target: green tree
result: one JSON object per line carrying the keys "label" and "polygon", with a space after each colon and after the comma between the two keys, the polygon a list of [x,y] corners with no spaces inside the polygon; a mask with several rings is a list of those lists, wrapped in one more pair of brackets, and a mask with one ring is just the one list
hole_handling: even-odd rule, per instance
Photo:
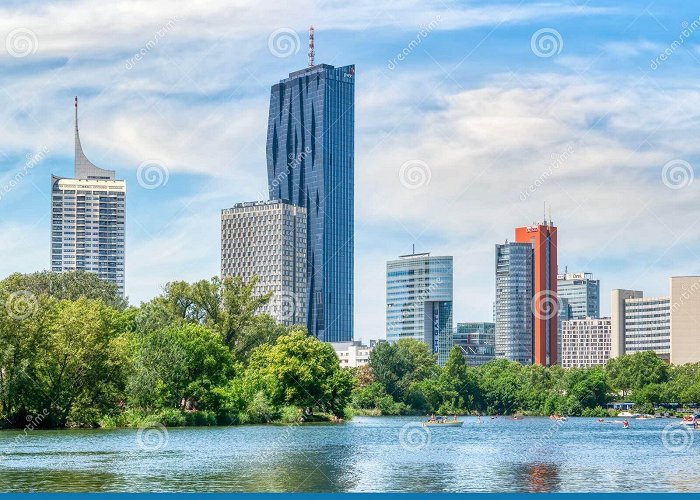
{"label": "green tree", "polygon": [[184,410],[195,409],[212,411],[221,417],[228,381],[234,374],[234,359],[218,334],[201,325],[187,324],[149,333],[134,340],[133,358],[128,385],[128,404],[150,411],[172,408]]}
{"label": "green tree", "polygon": [[507,414],[519,411],[523,406],[520,396],[523,383],[523,373],[524,367],[518,363],[502,359],[496,359],[482,366],[480,371],[479,385],[480,391],[483,395],[483,405],[482,410],[491,413]]}
{"label": "green tree", "polygon": [[36,297],[43,295],[51,297],[57,300],[76,300],[81,298],[101,300],[107,305],[115,309],[121,310],[126,308],[128,301],[123,298],[119,292],[116,284],[101,279],[94,273],[82,271],[74,271],[62,273],[43,271],[29,274],[14,273],[0,282],[0,287],[9,293],[19,291],[30,294]]}
{"label": "green tree", "polygon": [[409,389],[413,383],[428,379],[437,375],[438,371],[435,357],[425,343],[411,338],[406,338],[393,343],[379,343],[370,354],[369,364],[376,379],[383,384],[387,392],[398,401],[404,401],[408,395]]}
{"label": "green tree", "polygon": [[262,390],[276,407],[294,406],[311,410],[318,409],[340,416],[350,397],[352,386],[352,376],[350,372],[341,369],[336,355],[331,346],[307,335],[304,329],[295,329],[277,338],[274,344],[264,344],[253,351],[245,376],[247,394],[256,394]]}
{"label": "green tree", "polygon": [[36,412],[40,407],[48,410],[48,421],[53,426],[63,426],[72,418],[74,424],[93,425],[101,413],[117,405],[116,396],[121,393],[121,362],[115,348],[120,332],[116,329],[118,312],[104,305],[102,301],[80,298],[74,301],[66,300],[48,306],[52,319],[41,328],[45,339],[37,345],[37,356],[30,370],[38,399],[33,407]]}
{"label": "green tree", "polygon": [[616,390],[622,392],[623,397],[627,396],[630,392],[641,388],[649,384],[665,383],[669,377],[669,365],[658,357],[653,351],[645,351],[629,355],[625,355],[609,360],[606,366],[606,370],[612,386]]}
{"label": "green tree", "polygon": [[170,282],[165,286],[164,294],[143,305],[137,321],[140,331],[148,331],[165,327],[174,324],[190,323],[201,324],[219,333],[223,341],[234,353],[245,358],[254,347],[273,340],[286,331],[270,318],[256,316],[257,311],[271,299],[271,292],[260,296],[253,294],[258,280],[257,276],[246,282],[240,277],[227,277],[223,279],[214,277],[209,280],[202,280],[191,284],[183,281]]}

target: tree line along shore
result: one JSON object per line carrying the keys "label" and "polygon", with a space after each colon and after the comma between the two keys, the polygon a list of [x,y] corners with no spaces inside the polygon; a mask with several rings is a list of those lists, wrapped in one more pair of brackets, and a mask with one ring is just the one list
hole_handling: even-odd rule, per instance
{"label": "tree line along shore", "polygon": [[303,327],[278,325],[269,315],[255,313],[271,298],[252,294],[256,282],[233,278],[168,283],[162,294],[137,307],[129,306],[114,286],[86,272],[12,274],[0,282],[0,428],[137,427],[156,422],[167,426],[340,421],[356,415],[500,414],[608,416],[608,402],[621,399],[634,402],[639,413],[652,413],[660,403],[677,403],[679,407],[700,402],[700,364],[669,366],[650,351],[613,359],[604,367],[577,369],[524,365],[499,359],[478,367],[469,367],[457,347],[442,368],[424,343],[411,339],[376,345],[365,367],[342,369],[331,346],[308,335]]}

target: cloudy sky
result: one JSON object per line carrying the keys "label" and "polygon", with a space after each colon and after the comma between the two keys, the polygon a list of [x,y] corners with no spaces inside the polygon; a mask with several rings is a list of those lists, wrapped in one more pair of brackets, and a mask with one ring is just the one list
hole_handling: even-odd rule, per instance
{"label": "cloudy sky", "polygon": [[588,271],[601,280],[602,313],[608,313],[610,288],[641,288],[647,295],[666,294],[670,275],[700,274],[700,180],[692,181],[700,161],[698,138],[700,122],[700,13],[687,2],[576,1],[518,2],[401,0],[389,3],[372,1],[265,2],[240,0],[64,1],[4,0],[0,14],[0,275],[49,268],[50,175],[71,175],[73,150],[73,96],[79,95],[81,136],[86,155],[97,165],[114,170],[127,181],[127,293],[135,305],[157,294],[168,280],[209,278],[219,272],[219,212],[237,202],[259,199],[266,193],[265,140],[270,85],[305,66],[307,27],[316,26],[316,61],[336,65],[356,64],[356,271],[355,336],[363,339],[384,337],[385,261],[412,249],[455,257],[455,321],[490,321],[494,289],[494,244],[513,237],[513,227],[540,220],[545,201],[559,230],[559,263],[572,271]]}

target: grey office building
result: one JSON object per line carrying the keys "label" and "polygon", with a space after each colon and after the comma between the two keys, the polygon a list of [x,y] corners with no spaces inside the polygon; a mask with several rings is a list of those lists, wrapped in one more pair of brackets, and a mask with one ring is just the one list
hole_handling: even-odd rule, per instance
{"label": "grey office building", "polygon": [[425,342],[436,356],[440,365],[444,364],[447,360],[453,341],[453,258],[449,256],[432,256],[428,253],[401,255],[398,260],[387,261],[386,337],[390,343],[405,338],[413,338]]}
{"label": "grey office building", "polygon": [[530,365],[533,361],[533,312],[532,308],[533,288],[533,248],[531,243],[521,243],[508,242],[496,245],[496,296],[494,312],[495,330],[495,356]]}
{"label": "grey office building", "polygon": [[670,361],[671,336],[671,302],[669,296],[644,297],[642,291],[617,289],[611,291],[611,357],[645,351],[653,351],[663,360]]}
{"label": "grey office building", "polygon": [[480,366],[494,359],[495,357],[495,324],[490,322],[468,322],[466,323],[458,323],[454,329],[453,338],[454,345],[459,347],[466,359],[469,366]]}
{"label": "grey office building", "polygon": [[353,340],[354,209],[354,90],[355,72],[354,65],[337,67],[321,63],[293,73],[272,87],[271,92],[267,138],[267,163],[269,195],[271,200],[286,200],[307,210],[307,283],[308,309],[306,324],[309,332],[320,340],[331,342],[345,342]]}
{"label": "grey office building", "polygon": [[306,210],[302,208],[280,200],[240,203],[221,211],[221,277],[237,276],[249,282],[255,275],[259,280],[252,291],[255,296],[272,293],[271,300],[258,311],[270,315],[279,322],[287,326],[305,324],[307,307],[306,286]]}
{"label": "grey office building", "polygon": [[95,273],[101,279],[114,283],[121,294],[125,294],[125,216],[126,188],[125,181],[116,179],[114,171],[97,167],[86,158],[81,145],[78,128],[78,101],[75,97],[75,137],[74,176],[70,178],[51,176],[51,200],[52,206],[51,229],[51,271],[62,272],[79,270]]}

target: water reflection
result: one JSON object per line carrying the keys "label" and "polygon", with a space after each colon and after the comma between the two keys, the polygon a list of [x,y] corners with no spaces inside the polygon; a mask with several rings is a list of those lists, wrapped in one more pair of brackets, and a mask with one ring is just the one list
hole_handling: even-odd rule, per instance
{"label": "water reflection", "polygon": [[517,490],[536,493],[543,492],[552,492],[561,490],[561,482],[559,466],[553,463],[534,462],[534,463],[520,464],[514,467],[513,473],[515,484]]}

